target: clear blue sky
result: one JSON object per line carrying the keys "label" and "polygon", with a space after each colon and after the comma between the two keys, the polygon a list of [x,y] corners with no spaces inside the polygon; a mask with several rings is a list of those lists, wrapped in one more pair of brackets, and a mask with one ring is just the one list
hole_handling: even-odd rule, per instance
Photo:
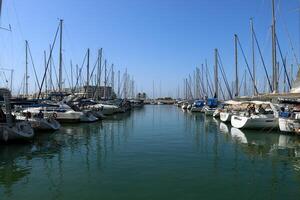
{"label": "clear blue sky", "polygon": [[[43,50],[48,50],[58,24],[58,18],[63,18],[65,22],[64,37],[64,61],[67,69],[71,58],[74,63],[81,64],[84,55],[87,48],[91,48],[91,64],[96,58],[96,52],[98,48],[103,47],[105,58],[123,72],[127,68],[129,73],[134,76],[139,91],[143,90],[152,95],[152,83],[154,79],[157,89],[161,81],[163,95],[176,95],[178,85],[182,85],[183,80],[196,66],[200,66],[207,59],[212,71],[214,47],[219,49],[228,76],[232,78],[233,73],[234,55],[233,34],[237,32],[250,61],[250,37],[249,18],[253,17],[257,35],[264,50],[264,55],[269,68],[271,59],[270,39],[271,11],[271,0],[169,0],[59,0],[4,0],[1,21],[2,26],[12,25],[13,33],[0,31],[0,67],[15,68],[14,89],[16,93],[19,89],[25,69],[25,58],[24,39],[29,40],[36,67],[37,65],[40,80],[43,68]],[[283,51],[287,55],[289,64],[294,62],[286,30],[290,33],[293,44],[299,57],[299,0],[276,0],[276,8],[278,20],[277,32]],[[34,75],[31,68],[31,90],[33,90]],[[258,69],[262,74],[262,68],[257,54]],[[245,70],[245,66],[240,56],[241,71]],[[58,61],[58,53],[56,48],[55,60]]]}

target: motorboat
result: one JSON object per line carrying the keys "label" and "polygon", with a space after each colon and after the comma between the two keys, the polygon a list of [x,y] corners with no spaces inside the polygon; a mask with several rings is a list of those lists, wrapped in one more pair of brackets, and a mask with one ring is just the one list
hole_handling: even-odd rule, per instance
{"label": "motorboat", "polygon": [[102,113],[104,115],[112,115],[118,112],[119,112],[119,107],[115,105],[104,104],[102,103],[97,103],[99,104],[91,105],[88,107],[91,109],[99,109]]}
{"label": "motorboat", "polygon": [[4,102],[5,112],[0,107],[0,141],[5,142],[7,142],[19,140],[29,140],[34,137],[34,131],[28,122],[24,121],[16,121],[13,116],[11,111],[11,107],[10,100],[11,94],[9,90],[5,88],[0,88],[0,95],[2,98]]}
{"label": "motorboat", "polygon": [[204,100],[197,100],[192,104],[191,108],[191,112],[203,112],[203,108],[205,104]]}
{"label": "motorboat", "polygon": [[30,124],[33,129],[37,131],[48,130],[59,130],[61,127],[60,123],[55,119],[53,118],[45,118],[40,114],[37,116],[29,116],[28,113],[22,113],[18,114],[15,114],[16,118],[16,120],[21,121],[26,121]]}
{"label": "motorboat", "polygon": [[41,112],[43,113],[44,117],[44,118],[48,119],[49,118],[53,118],[60,122],[65,123],[63,122],[72,123],[80,122],[83,117],[84,113],[80,111],[75,111],[69,106],[63,103],[58,103],[60,104],[43,104],[36,107],[29,107],[23,110],[24,113],[28,113],[28,115],[37,115]]}
{"label": "motorboat", "polygon": [[236,128],[245,129],[278,129],[278,114],[273,104],[269,102],[257,101],[251,101],[242,103],[247,105],[247,109],[246,111],[235,114],[232,115],[231,120],[231,125]]}

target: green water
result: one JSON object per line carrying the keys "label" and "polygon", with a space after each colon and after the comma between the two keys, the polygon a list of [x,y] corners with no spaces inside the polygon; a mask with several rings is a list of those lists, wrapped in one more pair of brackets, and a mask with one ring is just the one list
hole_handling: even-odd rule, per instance
{"label": "green water", "polygon": [[130,200],[137,199],[171,199],[281,199],[300,199],[300,138],[276,133],[238,131],[202,114],[192,114],[181,110],[174,106],[148,106],[130,113],[116,116],[102,122],[87,124],[65,125],[60,132],[39,135],[32,144],[23,144],[4,146],[0,146],[0,200],[14,199],[46,200],[63,199],[69,200],[82,199],[126,199]]}

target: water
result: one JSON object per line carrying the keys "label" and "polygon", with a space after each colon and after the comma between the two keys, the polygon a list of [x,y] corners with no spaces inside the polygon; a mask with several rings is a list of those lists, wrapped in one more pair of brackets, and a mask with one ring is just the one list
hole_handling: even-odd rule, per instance
{"label": "water", "polygon": [[47,200],[62,199],[66,200],[81,199],[140,199],[249,199],[300,199],[300,139],[297,137],[268,132],[240,131],[201,114],[194,114],[183,112],[175,106],[148,106],[130,113],[116,116],[102,122],[90,124],[66,125],[60,132],[39,135],[32,144],[23,144],[4,146],[0,146],[0,200],[14,199]]}

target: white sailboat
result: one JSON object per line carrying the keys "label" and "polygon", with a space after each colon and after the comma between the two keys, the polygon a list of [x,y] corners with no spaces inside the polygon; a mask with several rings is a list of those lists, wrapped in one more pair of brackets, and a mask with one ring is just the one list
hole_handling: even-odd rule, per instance
{"label": "white sailboat", "polygon": [[[251,102],[247,102],[248,106],[248,111],[240,112],[241,113],[232,115],[231,120],[231,125],[236,128],[245,129],[277,129],[278,127],[278,119],[277,112],[275,108],[272,103],[268,102],[256,101],[249,101]],[[251,113],[249,109],[249,106],[252,106],[253,109]],[[260,110],[258,110],[265,106],[264,111]],[[258,109],[256,108],[258,105]]]}

